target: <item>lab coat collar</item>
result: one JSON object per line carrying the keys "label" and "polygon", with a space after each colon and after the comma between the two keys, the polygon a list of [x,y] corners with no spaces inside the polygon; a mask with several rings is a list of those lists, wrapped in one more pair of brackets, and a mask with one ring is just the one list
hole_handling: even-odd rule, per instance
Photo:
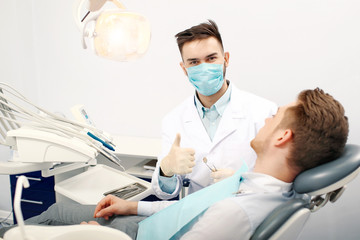
{"label": "lab coat collar", "polygon": [[[230,118],[237,118],[235,119],[243,118],[246,116],[245,115],[243,107],[243,101],[244,103],[243,97],[241,92],[235,85],[230,82],[231,88],[231,99],[223,114],[224,115],[230,114]],[[199,119],[199,115],[197,109],[195,105],[195,100],[196,96],[194,94],[194,96],[188,99],[194,107],[191,108],[191,111],[187,111],[185,116],[184,117],[184,122],[186,123],[195,121]]]}
{"label": "lab coat collar", "polygon": [[199,139],[195,141],[202,142],[208,144],[211,142],[210,138],[207,133],[205,127],[204,127],[194,102],[194,96],[193,96],[187,100],[191,102],[189,102],[188,106],[191,106],[189,110],[184,112],[183,120],[184,122],[184,127],[189,130],[189,133],[191,133],[193,139]]}
{"label": "lab coat collar", "polygon": [[228,109],[230,109],[232,117],[235,118],[245,118],[245,113],[244,108],[245,100],[243,95],[241,91],[233,84],[230,85],[232,85],[232,89],[231,100],[229,104]]}
{"label": "lab coat collar", "polygon": [[220,116],[222,116],[230,100],[231,96],[232,89],[232,85],[229,80],[228,82],[227,80],[228,87],[225,93],[214,105],[210,107],[210,109],[205,108],[199,99],[198,95],[195,91],[194,102],[196,107],[199,114],[201,118],[204,118],[205,116],[205,111],[208,110],[213,110],[217,112]]}
{"label": "lab coat collar", "polygon": [[[227,136],[236,130],[238,122],[234,120],[245,118],[245,115],[243,107],[243,103],[242,94],[240,90],[236,88],[236,86],[232,84],[231,100],[225,110],[216,132],[214,137],[211,145],[214,147]],[[211,141],[202,123],[196,107],[194,101],[194,96],[188,99],[191,103],[191,107],[190,111],[186,111],[184,117],[184,125],[191,127],[192,134],[198,138],[203,142],[211,143]]]}
{"label": "lab coat collar", "polygon": [[226,109],[225,110],[221,120],[220,121],[218,128],[213,139],[213,146],[215,146],[220,142],[226,137],[235,131],[238,127],[239,122],[236,120],[240,119],[245,118],[242,101],[241,97],[241,93],[233,84],[232,87],[231,100],[229,103]]}

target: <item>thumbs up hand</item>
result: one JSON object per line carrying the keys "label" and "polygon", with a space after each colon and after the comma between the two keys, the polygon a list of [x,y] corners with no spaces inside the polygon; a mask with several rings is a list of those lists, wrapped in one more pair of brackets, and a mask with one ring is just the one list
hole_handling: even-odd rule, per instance
{"label": "thumbs up hand", "polygon": [[195,150],[191,148],[181,148],[180,145],[181,139],[181,135],[178,133],[170,150],[168,155],[162,159],[160,166],[161,169],[164,174],[169,177],[173,176],[175,174],[184,174],[191,173],[192,169],[195,165]]}

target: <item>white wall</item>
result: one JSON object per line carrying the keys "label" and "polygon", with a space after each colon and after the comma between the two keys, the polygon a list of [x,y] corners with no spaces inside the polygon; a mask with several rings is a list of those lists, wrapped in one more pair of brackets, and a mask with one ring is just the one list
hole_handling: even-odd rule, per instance
{"label": "white wall", "polygon": [[[7,81],[24,90],[27,96],[49,110],[60,111],[70,117],[69,109],[73,104],[84,103],[98,127],[115,134],[150,137],[160,137],[160,120],[172,108],[193,92],[191,87],[178,64],[181,59],[175,41],[174,36],[177,32],[211,18],[217,22],[222,33],[225,49],[230,52],[230,65],[227,71],[227,77],[240,88],[265,97],[281,105],[294,100],[297,93],[306,88],[320,87],[334,96],[343,103],[350,121],[349,143],[360,143],[360,113],[358,109],[357,98],[360,85],[360,2],[355,0],[300,0],[302,1],[274,0],[237,1],[231,0],[187,0],[179,1],[157,0],[122,0],[128,9],[140,12],[148,17],[152,25],[152,42],[147,55],[138,61],[127,63],[112,62],[95,56],[91,51],[81,49],[80,36],[72,17],[72,9],[74,1],[37,0],[29,1],[10,1],[0,0],[1,29],[0,48],[0,70],[1,81]],[[360,235],[360,229],[356,226],[360,218],[360,193],[356,193],[360,182],[359,176],[349,187],[342,199],[333,207],[327,207],[312,217],[313,227],[309,226],[303,238],[318,238],[337,239],[344,236],[348,239],[354,239]],[[0,197],[0,210],[6,198]],[[341,227],[334,228],[339,223]]]}
{"label": "white wall", "polygon": [[[35,68],[34,56],[33,52],[34,50],[32,38],[33,34],[32,13],[32,1],[7,1],[1,0],[0,3],[0,60],[0,81],[10,84],[35,102],[37,102],[38,93],[37,78]],[[9,176],[0,175],[0,210],[10,211],[11,207]],[[8,161],[10,158],[10,152],[8,148],[0,145],[0,161]],[[0,217],[7,217],[7,213],[6,215]]]}

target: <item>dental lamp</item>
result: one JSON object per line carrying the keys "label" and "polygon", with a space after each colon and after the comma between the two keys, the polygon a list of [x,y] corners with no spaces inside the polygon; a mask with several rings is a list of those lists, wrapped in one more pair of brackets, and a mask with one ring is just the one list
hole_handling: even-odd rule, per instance
{"label": "dental lamp", "polygon": [[[87,47],[86,38],[92,39],[92,44],[96,54],[107,59],[118,61],[130,61],[135,60],[143,56],[148,49],[151,37],[151,31],[149,22],[143,15],[133,12],[127,11],[124,6],[117,0],[78,0],[74,7],[74,17],[80,31],[82,31],[82,45],[85,50]],[[117,7],[112,9],[101,10],[107,1],[110,1]],[[85,16],[83,14],[84,6],[86,2],[88,3],[87,12]],[[91,22],[95,22],[95,24],[90,24]]]}

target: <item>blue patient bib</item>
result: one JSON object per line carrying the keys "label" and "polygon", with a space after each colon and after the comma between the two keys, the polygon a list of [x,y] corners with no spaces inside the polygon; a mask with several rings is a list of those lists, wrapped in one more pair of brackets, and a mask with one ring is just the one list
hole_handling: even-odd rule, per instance
{"label": "blue patient bib", "polygon": [[204,212],[210,206],[219,201],[231,196],[238,191],[242,173],[248,171],[247,164],[243,163],[242,167],[232,176],[187,196],[179,201],[160,211],[140,222],[138,231],[137,240],[167,240],[174,236],[175,234],[200,214]]}

